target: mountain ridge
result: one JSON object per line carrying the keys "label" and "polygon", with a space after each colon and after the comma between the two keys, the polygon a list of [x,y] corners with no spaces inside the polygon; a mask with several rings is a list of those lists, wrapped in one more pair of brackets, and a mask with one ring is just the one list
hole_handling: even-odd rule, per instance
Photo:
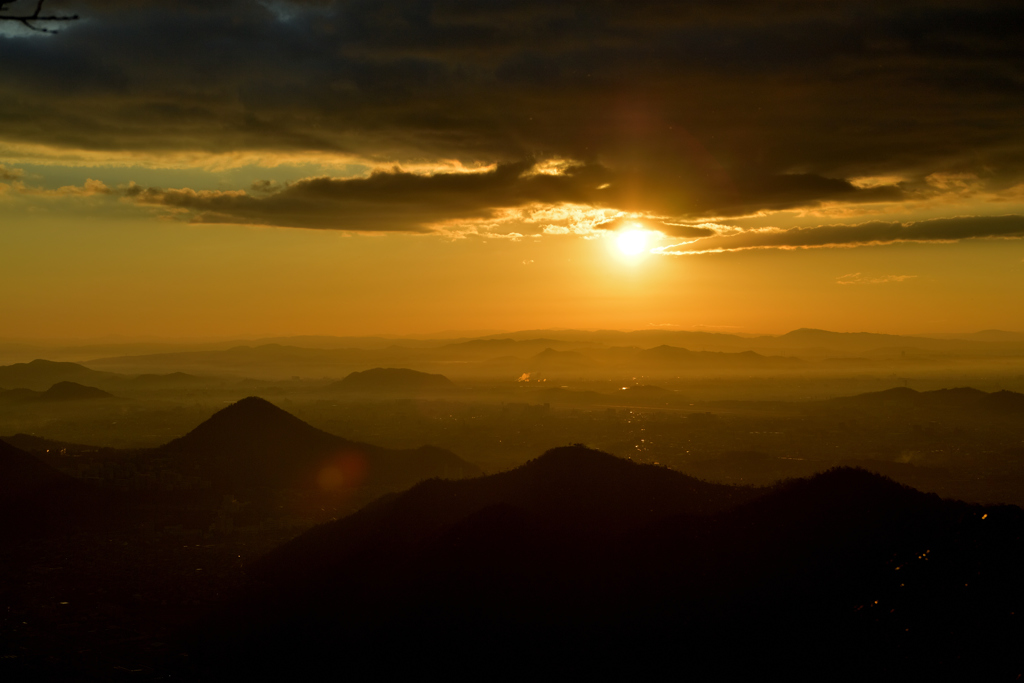
{"label": "mountain ridge", "polygon": [[421,372],[405,368],[382,368],[378,367],[362,371],[352,372],[340,381],[328,385],[327,390],[358,392],[396,393],[441,391],[446,392],[456,388],[455,384],[444,375]]}
{"label": "mountain ridge", "polygon": [[[630,462],[580,446],[553,450],[513,471],[459,482],[426,481],[404,493],[388,496],[348,517],[316,527],[264,557],[252,567],[255,585],[198,636],[197,661],[275,671],[317,670],[328,658],[343,658],[353,674],[400,674],[438,665],[449,672],[498,671],[514,679],[554,670],[655,677],[679,671],[680,657],[700,677],[777,671],[810,675],[839,666],[835,672],[861,680],[871,672],[984,672],[986,677],[1012,670],[1015,640],[1023,631],[1011,613],[1024,605],[1024,594],[1010,558],[1023,558],[1024,511],[1012,506],[986,507],[939,499],[862,470],[841,468],[764,489],[716,487],[662,468]],[[656,492],[666,480],[692,487],[682,504],[676,486],[673,504]],[[451,659],[453,641],[468,655]]]}
{"label": "mountain ridge", "polygon": [[372,487],[405,488],[428,476],[470,476],[480,470],[448,451],[426,446],[417,449],[393,450],[348,440],[315,428],[262,398],[248,397],[222,409],[185,435],[154,449],[158,454],[173,458],[187,468],[206,472],[222,485],[246,488],[276,488],[293,486],[330,493],[365,484]]}
{"label": "mountain ridge", "polygon": [[0,386],[16,389],[21,388],[42,391],[60,382],[71,382],[92,384],[107,384],[118,381],[120,376],[112,373],[93,370],[79,363],[49,361],[44,359],[37,359],[27,363],[17,363],[0,367]]}

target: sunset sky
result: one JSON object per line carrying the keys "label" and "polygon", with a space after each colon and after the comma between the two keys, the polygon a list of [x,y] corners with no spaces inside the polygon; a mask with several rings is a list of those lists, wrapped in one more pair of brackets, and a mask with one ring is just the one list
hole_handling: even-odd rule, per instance
{"label": "sunset sky", "polygon": [[[46,0],[46,12],[80,15],[80,20],[48,24],[56,36],[0,21],[0,338],[200,338],[302,334],[400,334],[563,327],[781,333],[798,327],[905,333],[1024,328],[1024,6],[1017,0],[705,1],[369,0],[353,1]],[[35,2],[9,2],[5,14],[31,13]]]}

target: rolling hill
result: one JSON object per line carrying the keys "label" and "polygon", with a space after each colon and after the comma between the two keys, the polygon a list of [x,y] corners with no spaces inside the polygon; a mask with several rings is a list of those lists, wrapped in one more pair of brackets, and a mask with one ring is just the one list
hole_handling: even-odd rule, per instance
{"label": "rolling hill", "polygon": [[364,371],[351,373],[343,379],[328,386],[327,390],[358,393],[382,393],[415,394],[427,392],[448,392],[456,387],[446,376],[439,374],[431,374],[403,368],[374,368]]}
{"label": "rolling hill", "polygon": [[383,677],[432,670],[452,675],[521,680],[562,674],[654,678],[685,674],[703,680],[785,673],[789,678],[892,679],[904,676],[1011,678],[1018,674],[1024,593],[1015,571],[1024,556],[1024,513],[1018,508],[972,506],[921,493],[861,470],[838,469],[764,490],[711,485],[653,466],[639,465],[580,447],[557,449],[511,472],[465,481],[429,481],[378,502],[349,517],[318,527],[271,553],[252,569],[259,581],[192,641],[195,660],[205,671],[307,674],[341,661],[349,675]]}
{"label": "rolling hill", "polygon": [[46,401],[73,401],[115,398],[113,395],[99,388],[88,386],[69,381],[64,381],[55,384],[41,394],[40,399]]}
{"label": "rolling hill", "polygon": [[62,450],[66,453],[92,453],[103,449],[89,445],[58,441],[23,433],[19,433],[10,436],[0,437],[5,442],[23,451],[34,454],[39,453],[46,453],[51,451],[58,452]]}
{"label": "rolling hill", "polygon": [[60,472],[28,453],[0,440],[0,538],[32,538],[55,533],[75,531],[99,524],[108,524],[115,520],[112,513],[118,501],[115,497]]}
{"label": "rolling hill", "polygon": [[976,413],[1013,413],[1024,414],[1024,394],[1008,391],[987,392],[968,387],[963,387],[920,392],[907,387],[898,387],[887,390],[833,399],[821,403],[831,408],[854,408],[866,410],[962,411],[970,411]]}
{"label": "rolling hill", "polygon": [[23,389],[0,390],[0,400],[10,403],[56,402],[82,401],[115,398],[112,394],[98,388],[79,384],[75,382],[63,381],[55,384],[45,391],[40,392],[29,389]]}
{"label": "rolling hill", "polygon": [[41,391],[61,382],[69,382],[84,383],[88,385],[109,385],[122,378],[114,373],[95,371],[77,363],[59,362],[38,359],[27,363],[19,363],[0,367],[0,386],[11,388],[24,388]]}

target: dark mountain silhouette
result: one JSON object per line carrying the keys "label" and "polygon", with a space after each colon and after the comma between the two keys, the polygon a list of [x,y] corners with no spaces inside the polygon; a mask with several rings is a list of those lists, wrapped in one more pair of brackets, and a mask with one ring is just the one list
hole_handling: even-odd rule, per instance
{"label": "dark mountain silhouette", "polygon": [[340,661],[353,677],[406,675],[425,670],[508,679],[560,674],[643,677],[687,676],[730,680],[779,672],[791,678],[888,679],[903,677],[1010,679],[1018,674],[1024,593],[1015,572],[1023,558],[1024,513],[1018,508],[972,506],[923,494],[862,470],[840,469],[762,490],[709,485],[661,468],[636,464],[580,447],[557,449],[511,472],[462,482],[429,481],[380,501],[347,518],[319,527],[273,552],[252,569],[259,582],[194,641],[192,651],[201,668],[217,672],[305,675]]}
{"label": "dark mountain silhouette", "polygon": [[556,448],[516,469],[486,477],[454,481],[429,480],[421,483],[397,499],[375,504],[338,523],[319,528],[272,554],[263,564],[263,572],[288,574],[293,567],[302,571],[329,572],[346,563],[354,538],[372,542],[383,533],[394,543],[415,545],[429,541],[448,527],[493,505],[510,505],[544,517],[565,530],[574,529],[604,533],[625,529],[673,514],[710,514],[758,496],[759,491],[702,482],[663,467],[636,464],[608,454],[579,447]]}
{"label": "dark mountain silhouette", "polygon": [[984,410],[995,412],[1007,412],[1024,413],[1024,394],[1005,390],[993,392],[981,397],[976,405]]}
{"label": "dark mountain silhouette", "polygon": [[7,390],[0,389],[0,401],[11,404],[15,404],[34,401],[38,401],[42,393],[29,389],[20,388]]}
{"label": "dark mountain silhouette", "polygon": [[64,449],[71,452],[86,452],[100,450],[99,447],[59,441],[22,433],[10,436],[2,437],[3,441],[23,451],[30,452],[43,452]]}
{"label": "dark mountain silhouette", "polygon": [[118,501],[115,497],[60,472],[28,453],[0,440],[0,538],[12,539],[29,538],[41,535],[79,530],[100,524],[111,524]]}
{"label": "dark mountain silhouette", "polygon": [[876,346],[897,344],[904,340],[917,338],[897,335],[860,332],[835,332],[811,328],[800,328],[776,337],[781,342],[791,342],[811,345],[834,346],[841,346],[853,344],[861,346],[866,345]]}
{"label": "dark mountain silhouette", "polygon": [[84,383],[91,385],[107,385],[118,380],[119,376],[112,373],[95,371],[79,364],[67,362],[58,362],[39,359],[26,363],[21,363],[0,367],[0,386],[15,388],[25,388],[39,391],[44,390],[57,383],[66,381]]}
{"label": "dark mountain silhouette", "polygon": [[401,393],[444,392],[452,390],[455,386],[446,376],[438,374],[431,374],[403,368],[374,368],[364,371],[351,373],[343,379],[330,385],[327,389],[342,391],[376,393]]}
{"label": "dark mountain silhouette", "polygon": [[41,399],[47,401],[61,401],[84,400],[115,398],[112,394],[97,388],[83,385],[74,382],[67,381],[57,383],[41,394]]}
{"label": "dark mountain silhouette", "polygon": [[329,492],[352,489],[356,485],[372,489],[399,490],[428,477],[462,477],[477,475],[480,470],[448,451],[427,446],[409,450],[393,450],[350,441],[317,429],[261,398],[249,397],[223,409],[184,436],[157,449],[157,455],[169,457],[186,470],[193,470],[232,490],[297,488]]}
{"label": "dark mountain silhouette", "polygon": [[848,407],[868,409],[946,410],[988,412],[997,413],[1024,413],[1024,394],[1008,391],[1001,391],[990,393],[967,387],[920,392],[907,387],[898,387],[888,390],[832,399],[823,403],[832,407]]}
{"label": "dark mountain silhouette", "polygon": [[65,442],[57,441],[23,433],[19,433],[9,436],[0,437],[1,440],[14,447],[23,451],[29,452],[36,451],[45,451],[51,448],[59,448],[65,446]]}
{"label": "dark mountain silhouette", "polygon": [[72,479],[61,473],[29,454],[11,445],[5,441],[0,441],[0,499],[7,501],[19,500],[33,495],[34,491],[42,487],[65,484]]}
{"label": "dark mountain silhouette", "polygon": [[112,394],[97,388],[83,385],[73,382],[67,381],[65,382],[58,382],[45,391],[41,392],[25,389],[0,390],[0,400],[10,403],[50,402],[77,401],[115,398]]}
{"label": "dark mountain silhouette", "polygon": [[970,341],[907,336],[873,333],[842,333],[816,329],[801,328],[772,339],[763,337],[758,338],[756,346],[772,346],[776,348],[825,348],[848,352],[863,352],[882,348],[897,349],[908,349],[912,348],[936,351],[971,348],[975,343]]}

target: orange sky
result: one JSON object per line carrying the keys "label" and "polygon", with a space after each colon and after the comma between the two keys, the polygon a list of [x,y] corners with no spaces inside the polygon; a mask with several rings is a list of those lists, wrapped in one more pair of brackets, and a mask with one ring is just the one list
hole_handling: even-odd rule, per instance
{"label": "orange sky", "polygon": [[[692,13],[685,4],[641,3],[629,6],[568,2],[542,8],[523,0],[496,7],[445,3],[264,3],[257,6],[187,6],[162,0],[104,3],[82,0],[74,10],[84,17],[51,36],[0,26],[0,280],[0,339],[199,338],[303,334],[419,334],[445,330],[507,330],[556,327],[643,329],[653,326],[772,334],[800,327],[903,333],[1024,328],[1024,168],[1018,40],[1005,32],[1020,11],[1000,2],[892,3],[722,3]],[[628,259],[615,247],[620,234],[647,230],[642,253]]]}
{"label": "orange sky", "polygon": [[457,330],[506,330],[555,327],[641,329],[657,326],[737,332],[783,332],[803,326],[845,331],[917,332],[1024,329],[1020,294],[1024,289],[1024,242],[1004,240],[975,240],[952,244],[907,244],[839,249],[763,250],[683,256],[621,256],[612,237],[544,236],[515,241],[475,237],[454,239],[431,235],[352,235],[343,232],[212,225],[194,226],[153,218],[92,213],[25,211],[0,230],[0,313],[6,338],[87,338],[107,336],[181,338],[311,334],[402,334]]}

